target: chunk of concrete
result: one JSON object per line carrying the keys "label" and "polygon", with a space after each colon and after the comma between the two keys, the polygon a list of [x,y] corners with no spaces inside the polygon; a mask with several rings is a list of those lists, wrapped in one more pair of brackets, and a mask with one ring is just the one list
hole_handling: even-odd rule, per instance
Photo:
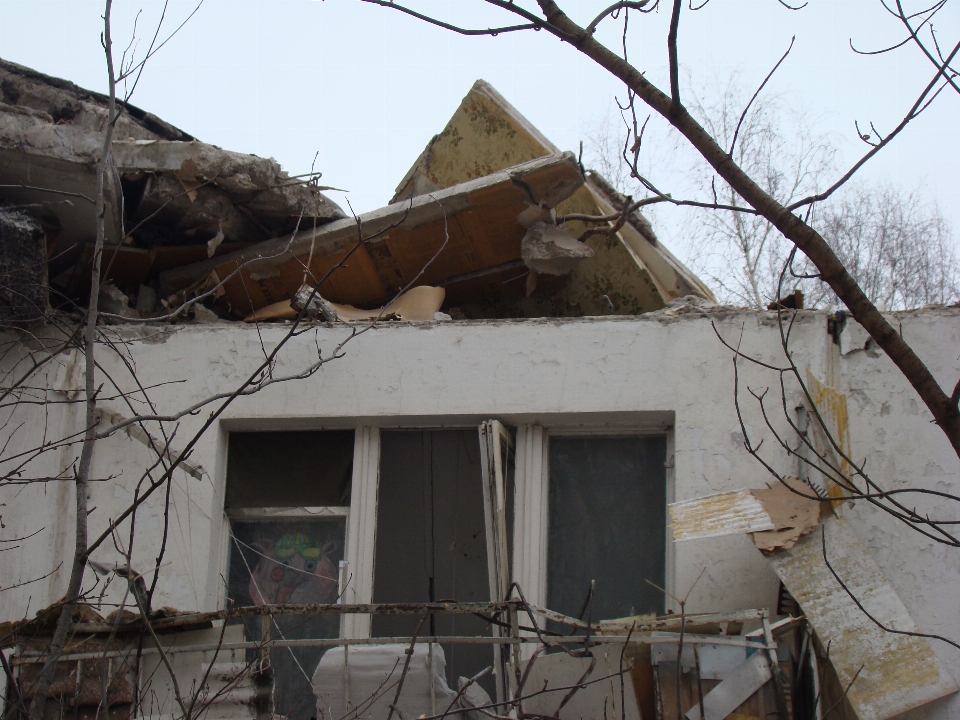
{"label": "chunk of concrete", "polygon": [[562,228],[538,220],[529,228],[521,242],[521,256],[526,266],[537,273],[553,275],[566,275],[581,261],[594,256],[594,251],[587,245],[578,241]]}

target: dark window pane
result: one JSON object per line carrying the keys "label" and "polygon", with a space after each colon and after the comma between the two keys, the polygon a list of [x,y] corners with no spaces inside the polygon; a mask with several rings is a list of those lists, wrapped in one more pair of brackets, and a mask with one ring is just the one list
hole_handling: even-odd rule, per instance
{"label": "dark window pane", "polygon": [[226,492],[226,508],[338,506],[349,506],[354,444],[354,430],[337,431],[255,432],[235,432],[230,434]]}
{"label": "dark window pane", "polygon": [[663,588],[665,571],[666,438],[662,436],[628,437],[559,437],[549,438],[548,607],[576,618],[582,609],[592,580],[597,581],[590,609],[593,621],[663,611],[663,593],[652,587],[647,580]]}
{"label": "dark window pane", "polygon": [[[337,574],[345,542],[345,518],[331,518],[322,520],[261,521],[233,522],[228,590],[231,601],[240,606],[249,605],[335,602],[337,593]],[[315,702],[310,679],[326,648],[319,647],[291,648],[274,647],[269,654],[274,676],[274,713],[295,720],[308,720],[315,716]],[[340,616],[332,614],[311,616],[297,615],[277,615],[272,618],[251,618],[244,620],[248,636],[260,640],[265,622],[273,639],[339,638]]]}
{"label": "dark window pane", "polygon": [[[478,429],[381,432],[380,472],[373,602],[378,603],[447,600],[481,602],[489,600],[489,589]],[[458,676],[470,677],[494,662],[490,646],[444,644],[449,682],[454,688]],[[432,630],[425,624],[420,634],[453,635],[490,635],[489,626],[478,618],[463,614],[432,617]],[[372,634],[380,637],[411,636],[419,619],[415,616],[373,615]],[[481,682],[489,693],[495,691],[490,675]]]}

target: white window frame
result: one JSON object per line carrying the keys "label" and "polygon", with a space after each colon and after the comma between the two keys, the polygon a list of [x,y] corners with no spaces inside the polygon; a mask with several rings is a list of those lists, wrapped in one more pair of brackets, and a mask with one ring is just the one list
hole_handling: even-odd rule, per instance
{"label": "white window frame", "polygon": [[[539,601],[527,600],[532,604],[546,607],[547,597],[547,538],[549,533],[550,511],[550,478],[549,443],[551,437],[574,436],[582,437],[592,435],[599,437],[647,436],[657,435],[666,437],[666,496],[664,506],[665,557],[664,562],[664,587],[666,591],[659,613],[667,611],[669,595],[676,595],[676,542],[670,529],[670,516],[668,508],[675,499],[676,477],[676,459],[674,426],[655,423],[648,425],[640,422],[623,425],[589,425],[585,426],[565,425],[550,426],[536,442],[540,443],[539,452],[543,458],[540,467],[539,492],[543,494],[540,500],[543,504],[540,514],[542,524],[539,530],[540,553],[540,573],[537,586]],[[520,452],[518,432],[518,458]]]}
{"label": "white window frame", "polygon": [[[351,498],[351,515],[347,525],[347,539],[341,575],[341,602],[347,604],[367,604],[372,602],[373,590],[380,456],[380,429],[366,424],[355,427],[355,438]],[[341,638],[364,639],[371,637],[371,616],[367,614],[344,614],[341,620]]]}
{"label": "white window frame", "polygon": [[[672,423],[632,421],[599,425],[576,425],[577,415],[571,414],[560,422],[552,417],[549,427],[537,422],[513,423],[507,417],[502,424],[516,427],[515,441],[514,511],[512,580],[518,584],[529,604],[545,606],[547,597],[547,556],[549,484],[548,442],[551,436],[576,435],[619,436],[626,435],[665,435],[667,443],[666,476],[666,505],[675,500],[675,436]],[[346,542],[340,577],[340,602],[350,604],[372,604],[374,582],[380,460],[380,425],[356,424],[350,507],[302,508],[258,508],[226,511],[228,520],[298,517],[309,518],[323,514],[346,517]],[[341,638],[369,639],[371,631],[371,616],[367,614],[344,614],[341,620]],[[675,595],[675,546],[672,533],[666,528],[665,582],[667,591]],[[397,428],[463,428],[472,424],[462,418],[451,417],[417,426],[398,423]],[[222,566],[229,560],[229,531],[228,544]]]}

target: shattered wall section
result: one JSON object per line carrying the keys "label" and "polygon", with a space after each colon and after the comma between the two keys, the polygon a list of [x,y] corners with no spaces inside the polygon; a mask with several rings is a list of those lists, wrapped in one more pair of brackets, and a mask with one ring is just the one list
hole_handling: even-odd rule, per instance
{"label": "shattered wall section", "polygon": [[[471,319],[517,317],[561,317],[607,315],[633,315],[658,310],[679,297],[693,294],[713,301],[713,293],[658,242],[647,220],[635,212],[618,234],[591,236],[585,241],[594,254],[578,264],[564,277],[532,277],[522,267],[506,280],[514,288],[526,289],[526,293],[499,293],[458,303],[452,298],[449,309],[453,317]],[[555,146],[534,127],[489,84],[478,79],[442,132],[434,137],[399,185],[394,202],[444,188],[526,161],[558,152]],[[621,208],[624,200],[600,177],[588,172],[584,186],[557,207],[557,214],[609,215]],[[563,227],[576,239],[588,228],[583,222],[569,222]]]}
{"label": "shattered wall section", "polygon": [[434,137],[400,183],[390,203],[396,202],[484,176],[505,168],[561,151],[535,128],[504,98],[490,84],[478,79],[442,132]]}

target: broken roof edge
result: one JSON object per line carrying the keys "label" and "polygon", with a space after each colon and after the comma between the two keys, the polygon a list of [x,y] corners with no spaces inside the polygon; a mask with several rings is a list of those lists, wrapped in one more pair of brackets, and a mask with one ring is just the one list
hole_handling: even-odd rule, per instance
{"label": "broken roof edge", "polygon": [[557,154],[562,151],[544,135],[521,113],[489,83],[482,79],[478,79],[470,89],[485,95],[493,101],[516,122],[539,142],[552,154]]}
{"label": "broken roof edge", "polygon": [[[716,297],[707,285],[657,239],[648,220],[638,212],[633,212],[622,229],[617,233],[637,262],[646,269],[666,304],[683,297],[693,295],[716,304]],[[626,203],[626,198],[620,193],[600,174],[592,170],[586,175],[585,184],[601,207],[605,205],[608,212],[618,212]],[[644,245],[630,240],[631,230],[642,238]],[[665,277],[673,274],[673,278]]]}
{"label": "broken roof edge", "polygon": [[[420,329],[432,331],[444,327],[456,328],[537,327],[607,324],[683,325],[688,324],[756,320],[759,327],[777,327],[777,312],[729,305],[695,305],[682,297],[661,310],[635,315],[601,315],[518,317],[499,317],[468,319],[399,320],[379,323],[373,328],[379,332],[406,332]],[[158,323],[145,318],[112,325],[111,332],[127,341],[161,345],[178,334],[251,332],[255,333],[286,332],[284,324],[262,324],[257,326],[237,320],[221,319],[216,321],[188,319],[174,324]],[[24,343],[38,350],[43,350],[42,340],[51,338],[64,339],[59,330],[76,327],[76,317],[56,311],[58,324],[43,324],[28,336],[10,327],[0,328],[0,340],[10,343]],[[886,317],[908,317],[921,320],[928,317],[960,318],[960,307],[944,306],[928,306],[917,310],[894,313],[884,313]],[[795,326],[820,325],[827,319],[833,317],[835,311],[825,308],[799,310],[791,321]],[[338,326],[310,319],[306,321],[320,328],[330,328]],[[853,348],[850,352],[858,352],[863,348]],[[712,328],[707,330],[714,337]]]}
{"label": "broken roof edge", "polygon": [[[352,218],[337,220],[313,229],[302,230],[291,236],[274,238],[228,254],[163,272],[160,277],[164,289],[179,290],[200,280],[216,267],[229,263],[252,263],[260,270],[279,267],[299,255],[333,253],[346,248],[355,241],[359,225],[367,237],[388,230],[393,224],[400,224],[407,230],[442,220],[471,207],[468,196],[472,193],[504,184],[514,185],[527,194],[531,205],[543,204],[550,208],[568,197],[584,183],[578,164],[572,153],[566,152],[539,158],[435,192],[394,203]],[[553,170],[563,170],[563,177],[542,189],[539,198],[534,188],[537,184],[533,176],[546,175]]]}
{"label": "broken roof edge", "polygon": [[[482,79],[478,79],[463,98],[458,106],[458,110],[462,107],[472,93],[478,93],[485,96],[490,100],[506,115],[537,142],[543,146],[545,153],[542,157],[552,154],[559,154],[563,152],[544,135],[521,113],[489,83]],[[455,120],[457,111],[456,110],[442,131],[432,137],[416,160],[408,170],[395,188],[395,192],[390,202],[394,203],[405,199],[406,191],[417,174],[422,172],[426,167],[434,145]]]}
{"label": "broken roof edge", "polygon": [[[84,88],[68,80],[47,75],[31,68],[0,58],[0,70],[9,72],[30,81],[39,82],[59,90],[67,91],[81,100],[91,100],[105,108],[109,102],[109,96]],[[146,129],[167,140],[192,141],[195,137],[151,113],[118,98],[116,103]]]}

